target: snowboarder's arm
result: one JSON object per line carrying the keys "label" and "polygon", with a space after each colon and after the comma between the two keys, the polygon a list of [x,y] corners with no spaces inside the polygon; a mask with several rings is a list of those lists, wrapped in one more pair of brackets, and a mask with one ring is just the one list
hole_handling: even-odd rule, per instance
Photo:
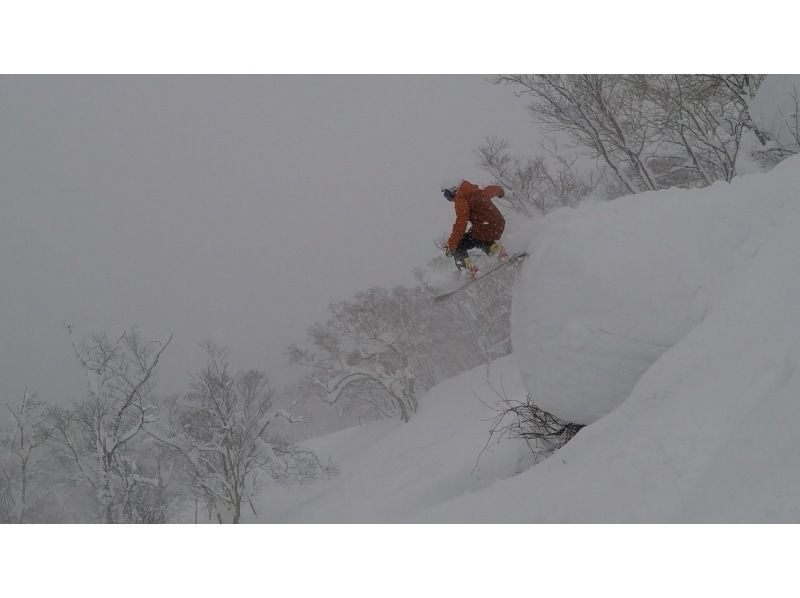
{"label": "snowboarder's arm", "polygon": [[492,185],[485,188],[481,191],[484,198],[489,199],[496,197],[504,197],[504,190],[501,186],[497,185]]}
{"label": "snowboarder's arm", "polygon": [[456,198],[454,204],[455,204],[456,218],[451,235],[448,241],[448,248],[451,252],[455,250],[465,233],[467,227],[469,216],[469,210],[466,199],[462,196]]}

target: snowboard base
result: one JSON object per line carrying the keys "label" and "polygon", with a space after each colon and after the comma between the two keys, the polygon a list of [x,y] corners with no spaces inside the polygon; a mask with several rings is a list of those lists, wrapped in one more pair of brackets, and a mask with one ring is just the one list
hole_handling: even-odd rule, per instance
{"label": "snowboard base", "polygon": [[459,291],[480,280],[494,272],[503,268],[511,264],[516,265],[529,255],[527,252],[520,252],[512,255],[500,264],[489,270],[453,289],[440,294],[434,297],[434,302],[439,302],[443,301]]}

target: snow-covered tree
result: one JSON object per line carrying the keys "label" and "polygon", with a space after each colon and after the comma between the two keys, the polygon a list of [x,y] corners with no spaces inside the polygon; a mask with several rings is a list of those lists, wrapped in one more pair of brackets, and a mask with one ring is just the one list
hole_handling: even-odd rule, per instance
{"label": "snow-covered tree", "polygon": [[323,324],[316,324],[309,328],[309,341],[312,348],[302,349],[293,345],[288,349],[289,361],[312,368],[312,378],[326,403],[335,404],[343,398],[351,401],[366,400],[383,416],[399,415],[405,423],[417,409],[416,378],[418,371],[417,349],[425,335],[424,321],[414,309],[415,304],[409,294],[417,292],[400,286],[392,291],[376,287],[357,293],[352,300],[333,304],[328,308],[332,316]]}
{"label": "snow-covered tree", "polygon": [[202,344],[208,360],[203,370],[193,374],[192,391],[173,400],[159,425],[150,430],[150,434],[182,458],[187,484],[206,503],[210,514],[214,513],[220,523],[226,522],[239,523],[243,506],[249,504],[255,514],[252,498],[260,486],[263,476],[288,481],[315,475],[322,469],[315,455],[309,451],[299,449],[269,435],[271,425],[278,417],[293,421],[289,411],[272,409],[273,390],[265,373],[254,369],[236,372],[230,370],[225,349],[208,340]]}
{"label": "snow-covered tree", "polygon": [[[428,263],[429,270],[418,270],[415,275],[426,291],[424,299],[419,306],[419,311],[426,320],[426,333],[419,354],[420,360],[431,374],[432,385],[483,363],[488,366],[494,360],[511,352],[511,331],[510,320],[512,289],[515,276],[515,268],[510,266],[484,277],[450,297],[444,302],[432,302],[431,297],[441,292],[442,288],[426,280],[429,271],[433,280],[448,279],[441,274],[453,271],[452,258],[436,257]],[[494,266],[487,257],[487,268]]]}
{"label": "snow-covered tree", "polygon": [[52,434],[52,426],[48,419],[44,404],[26,387],[22,397],[16,405],[5,404],[13,419],[11,428],[0,440],[0,522],[13,523],[24,523],[28,521],[28,514],[32,507],[41,500],[45,492],[40,461],[43,457],[44,446]]}
{"label": "snow-covered tree", "polygon": [[507,267],[504,271],[496,273],[490,277],[480,280],[466,289],[462,297],[457,297],[457,305],[464,315],[462,321],[465,327],[469,329],[471,338],[480,358],[486,363],[488,373],[492,361],[511,353],[511,328],[510,324],[511,306],[511,287],[513,283],[514,269]]}
{"label": "snow-covered tree", "polygon": [[158,485],[158,480],[143,475],[129,445],[147,426],[155,421],[156,401],[153,395],[156,368],[172,337],[165,342],[145,342],[134,327],[113,342],[104,334],[93,335],[74,348],[88,383],[87,395],[70,409],[52,409],[53,438],[68,459],[61,461],[69,464],[76,483],[89,486],[96,496],[100,522],[113,523],[134,521],[135,502],[149,495]]}
{"label": "snow-covered tree", "polygon": [[[507,354],[510,350],[510,309],[513,268],[477,282],[471,290],[460,293],[444,303],[434,303],[431,298],[440,290],[426,281],[426,271],[418,269],[415,274],[421,285],[413,287],[399,286],[391,290],[376,287],[356,294],[352,300],[330,305],[331,318],[309,327],[308,347],[291,346],[287,351],[291,362],[310,368],[310,374],[304,379],[305,393],[314,392],[318,398],[332,405],[342,405],[342,417],[354,414],[365,420],[399,416],[402,421],[408,421],[417,408],[417,397],[438,382]],[[432,271],[452,270],[452,259],[436,258],[429,266]]]}

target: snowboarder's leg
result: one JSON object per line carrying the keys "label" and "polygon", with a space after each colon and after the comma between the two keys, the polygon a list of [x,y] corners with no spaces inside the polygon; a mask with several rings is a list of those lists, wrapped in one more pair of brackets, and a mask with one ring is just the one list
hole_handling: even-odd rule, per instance
{"label": "snowboarder's leg", "polygon": [[468,231],[462,238],[457,247],[453,253],[453,257],[456,265],[459,270],[463,270],[466,269],[467,260],[469,260],[468,253],[469,250],[477,247],[480,242],[474,239]]}
{"label": "snowboarder's leg", "polygon": [[501,261],[509,256],[508,254],[499,240],[486,241],[480,240],[475,240],[476,247],[480,248],[485,254],[495,256]]}
{"label": "snowboarder's leg", "polygon": [[463,237],[453,254],[454,260],[456,265],[459,270],[466,270],[472,278],[476,277],[478,270],[468,255],[468,250],[479,246],[482,242],[475,239],[467,232]]}
{"label": "snowboarder's leg", "polygon": [[491,248],[494,242],[493,241],[475,240],[475,246],[483,251],[486,255],[491,255]]}

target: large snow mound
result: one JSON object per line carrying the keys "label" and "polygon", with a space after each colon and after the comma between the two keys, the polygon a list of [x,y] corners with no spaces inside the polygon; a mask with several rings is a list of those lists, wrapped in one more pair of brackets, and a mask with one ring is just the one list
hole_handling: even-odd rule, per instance
{"label": "large snow mound", "polygon": [[567,421],[589,424],[612,411],[627,399],[640,377],[662,354],[688,334],[728,292],[742,270],[747,268],[775,227],[797,208],[800,189],[800,160],[790,158],[769,174],[753,174],[698,190],[669,190],[646,193],[580,208],[559,210],[546,217],[538,228],[529,259],[522,265],[514,296],[512,318],[512,341],[526,387],[540,407]]}
{"label": "large snow mound", "polygon": [[[800,157],[787,161],[771,173],[729,186],[730,207],[718,215],[723,224],[743,210],[752,216],[747,238],[728,247],[710,227],[704,246],[696,247],[696,263],[728,256],[705,292],[707,307],[704,316],[649,367],[622,404],[606,416],[587,427],[553,457],[512,479],[501,481],[482,492],[444,503],[412,518],[416,521],[588,522],[800,522],[800,448],[796,429],[800,414],[800,208]],[[658,310],[650,314],[660,322],[635,332],[666,335],[665,317],[683,325],[693,317],[672,306],[662,317]],[[687,222],[716,204],[717,189],[708,194],[696,192],[697,208],[686,212]],[[622,351],[617,343],[610,349],[591,333],[587,333],[593,352]],[[605,362],[582,360],[573,348],[565,355],[579,363],[601,364]],[[680,287],[685,278],[672,269],[668,273]],[[626,281],[635,296],[642,294],[634,280]],[[629,272],[646,274],[647,283],[655,278],[643,267]],[[525,273],[529,283],[541,264]],[[745,201],[745,194],[760,190]]]}

